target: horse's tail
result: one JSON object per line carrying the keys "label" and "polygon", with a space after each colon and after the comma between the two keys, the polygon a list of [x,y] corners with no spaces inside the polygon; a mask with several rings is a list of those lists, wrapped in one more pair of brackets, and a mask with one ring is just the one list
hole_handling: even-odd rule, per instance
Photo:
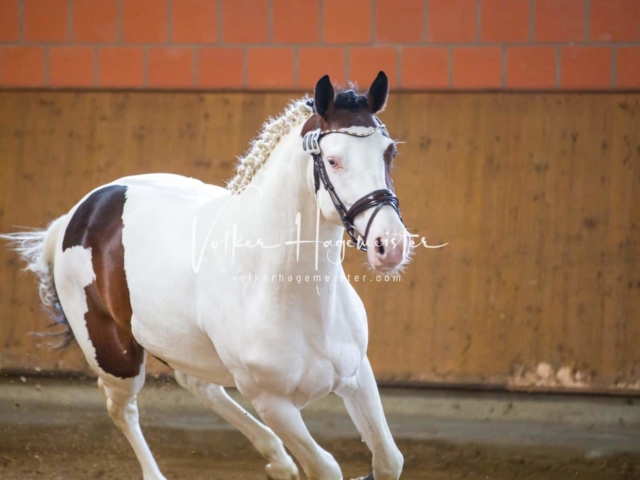
{"label": "horse's tail", "polygon": [[66,216],[62,216],[50,223],[46,229],[15,232],[7,234],[0,234],[0,239],[8,240],[13,250],[17,252],[27,263],[25,270],[34,272],[39,277],[39,297],[56,324],[66,326],[62,331],[46,333],[36,333],[36,335],[45,337],[52,336],[63,336],[62,341],[54,348],[62,348],[68,345],[74,338],[58,297],[54,279],[54,269],[55,247]]}

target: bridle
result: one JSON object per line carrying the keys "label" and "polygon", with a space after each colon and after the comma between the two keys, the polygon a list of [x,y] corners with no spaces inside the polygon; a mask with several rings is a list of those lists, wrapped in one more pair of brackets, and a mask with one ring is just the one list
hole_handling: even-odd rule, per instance
{"label": "bridle", "polygon": [[[353,241],[358,249],[367,252],[367,239],[372,222],[384,205],[390,205],[396,212],[403,223],[402,217],[399,210],[399,200],[393,191],[389,189],[382,189],[376,190],[359,199],[348,210],[341,200],[328,176],[319,145],[321,139],[330,134],[336,133],[359,137],[368,137],[380,130],[385,136],[389,137],[386,128],[377,117],[374,117],[378,125],[373,127],[371,131],[360,133],[353,132],[346,128],[327,130],[316,129],[306,133],[303,138],[303,150],[310,154],[313,158],[315,193],[317,197],[321,183],[329,195],[349,236]],[[371,208],[375,208],[368,222],[363,236],[358,232],[354,222],[358,215]]]}

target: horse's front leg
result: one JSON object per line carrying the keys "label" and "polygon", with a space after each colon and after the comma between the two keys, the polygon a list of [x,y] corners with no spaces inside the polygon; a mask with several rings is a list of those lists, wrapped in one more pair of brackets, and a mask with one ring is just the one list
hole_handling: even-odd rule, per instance
{"label": "horse's front leg", "polygon": [[339,466],[331,454],[322,449],[310,435],[299,411],[291,399],[273,396],[265,392],[252,400],[253,404],[261,418],[280,438],[302,466],[309,480],[342,480],[342,474]]}
{"label": "horse's front leg", "polygon": [[373,473],[363,479],[365,480],[398,480],[401,474],[403,465],[403,456],[397,447],[389,430],[382,406],[376,382],[368,358],[365,357],[355,377],[347,384],[335,392],[343,398],[347,410],[357,428],[373,455]]}

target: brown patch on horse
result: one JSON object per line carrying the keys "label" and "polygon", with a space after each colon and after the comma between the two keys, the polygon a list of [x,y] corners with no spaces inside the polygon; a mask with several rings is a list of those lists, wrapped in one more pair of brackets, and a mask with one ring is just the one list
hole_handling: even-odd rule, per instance
{"label": "brown patch on horse", "polygon": [[92,264],[96,280],[85,288],[88,309],[85,318],[90,340],[96,351],[96,360],[101,369],[110,374],[122,378],[130,378],[138,375],[143,361],[144,351],[134,338],[131,329],[132,309],[124,265],[124,248],[122,243],[123,213],[127,186],[113,185],[103,188],[91,194],[76,210],[67,227],[62,244],[63,250],[76,246],[91,249]]}

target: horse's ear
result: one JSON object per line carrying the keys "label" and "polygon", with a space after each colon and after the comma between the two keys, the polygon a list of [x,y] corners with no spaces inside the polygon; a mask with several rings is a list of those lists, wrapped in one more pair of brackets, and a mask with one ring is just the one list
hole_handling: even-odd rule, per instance
{"label": "horse's ear", "polygon": [[370,109],[373,114],[375,114],[383,110],[386,104],[389,91],[389,82],[387,76],[383,71],[380,71],[366,94]]}
{"label": "horse's ear", "polygon": [[332,85],[329,76],[325,74],[317,83],[315,88],[314,101],[316,112],[322,117],[326,119],[326,115],[333,105],[335,93]]}

